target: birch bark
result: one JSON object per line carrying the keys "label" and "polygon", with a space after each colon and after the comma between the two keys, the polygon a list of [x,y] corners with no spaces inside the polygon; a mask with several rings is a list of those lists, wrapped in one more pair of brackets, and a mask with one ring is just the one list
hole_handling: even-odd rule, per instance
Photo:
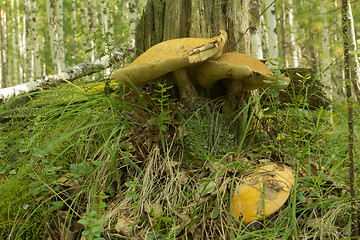
{"label": "birch bark", "polygon": [[[84,26],[87,26],[88,22],[88,16],[86,4],[88,2],[82,1],[80,1],[80,10],[81,24],[83,27],[83,31],[87,31],[87,28]],[[85,50],[89,48],[88,43],[88,41],[87,36],[83,34],[81,37],[82,45],[82,49],[86,49]],[[84,59],[87,60],[89,59],[89,57],[86,53]]]}
{"label": "birch bark", "polygon": [[32,2],[30,21],[31,23],[30,28],[31,26],[31,36],[32,40],[31,43],[33,55],[32,57],[33,63],[33,68],[30,70],[33,72],[32,75],[35,79],[41,76],[41,67],[39,51],[38,35],[37,28],[37,10],[36,0]]}
{"label": "birch bark", "polygon": [[32,63],[32,41],[31,37],[32,33],[31,34],[32,29],[31,16],[31,5],[30,0],[24,0],[24,8],[25,28],[25,37],[24,35],[25,43],[25,51],[24,72],[24,81],[28,81],[34,79]]}
{"label": "birch bark", "polygon": [[13,58],[12,58],[14,74],[13,81],[15,84],[19,84],[21,81],[20,72],[19,57],[19,55],[20,57],[18,45],[19,47],[19,36],[18,27],[19,23],[18,14],[18,2],[16,1],[12,1],[12,19],[11,23],[12,29],[12,38],[13,54]]}
{"label": "birch bark", "polygon": [[278,59],[279,55],[278,42],[277,29],[276,14],[275,10],[274,1],[272,0],[265,0],[265,4],[266,8],[268,8],[265,13],[268,44],[268,56],[265,58],[271,59],[267,65],[272,68],[278,65],[278,61],[275,60]]}
{"label": "birch bark", "polygon": [[56,0],[56,6],[55,4],[56,10],[56,19],[55,23],[56,25],[57,41],[57,46],[56,44],[57,50],[57,63],[56,61],[58,72],[61,72],[65,67],[65,46],[64,39],[63,20],[63,0]]}
{"label": "birch bark", "polygon": [[49,32],[50,47],[51,53],[52,64],[55,72],[59,71],[58,70],[57,65],[56,65],[58,61],[57,40],[55,28],[55,15],[54,8],[55,10],[55,5],[54,1],[50,0],[46,0],[47,16]]}
{"label": "birch bark", "polygon": [[299,66],[297,50],[296,41],[295,34],[296,36],[296,27],[294,22],[294,18],[293,11],[294,11],[293,6],[293,2],[292,0],[288,0],[288,14],[289,34],[289,38],[290,54],[290,58],[288,61],[288,66],[291,67],[297,67]]}
{"label": "birch bark", "polygon": [[[87,0],[87,10],[88,20],[89,30],[90,32],[93,28],[94,30],[95,23],[93,7],[93,1],[91,0]],[[92,49],[89,53],[88,51],[89,60],[92,62],[93,62],[95,58],[94,49],[93,51],[94,45],[95,47],[94,41],[92,39],[88,39],[88,40],[90,43],[90,49]]]}
{"label": "birch bark", "polygon": [[7,35],[6,16],[7,18],[6,13],[2,7],[0,10],[0,28],[1,46],[1,50],[0,48],[1,54],[1,87],[4,88],[9,86],[8,71],[7,59],[8,55],[7,56],[8,51],[7,40]]}
{"label": "birch bark", "polygon": [[[321,78],[322,82],[324,85],[324,91],[331,101],[333,98],[333,88],[337,86],[332,85],[330,70],[326,70],[329,66],[331,62],[330,55],[329,33],[327,18],[324,22],[324,24],[322,30],[322,39],[321,50],[322,54],[320,64],[320,71],[324,71]],[[320,3],[320,14],[326,17],[327,16],[327,11],[326,2],[324,1]]]}
{"label": "birch bark", "polygon": [[359,87],[360,81],[359,62],[357,56],[357,51],[358,51],[357,47],[354,23],[351,6],[350,1],[347,1],[348,6],[347,8],[348,12],[347,14],[349,25],[348,33],[349,35],[349,52],[352,53],[349,58],[350,62],[350,74],[354,92],[358,102],[360,103],[360,85]]}
{"label": "birch bark", "polygon": [[263,59],[262,43],[261,38],[262,40],[261,34],[260,15],[260,11],[261,1],[259,0],[252,0],[254,1],[250,1],[250,26],[251,46],[251,56],[252,56],[258,59]]}

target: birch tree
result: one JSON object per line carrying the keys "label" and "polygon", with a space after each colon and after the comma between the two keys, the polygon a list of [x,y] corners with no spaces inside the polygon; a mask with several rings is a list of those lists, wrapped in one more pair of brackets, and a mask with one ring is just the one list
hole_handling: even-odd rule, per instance
{"label": "birch tree", "polygon": [[[323,71],[322,80],[323,85],[324,83],[324,90],[327,96],[332,100],[333,98],[333,90],[332,92],[333,87],[331,79],[331,75],[329,70],[325,70],[330,66],[331,61],[330,57],[330,53],[329,34],[328,25],[327,21],[324,21],[324,24],[322,30],[322,39],[321,52],[322,52],[320,64],[320,70]],[[325,18],[326,20],[327,12],[327,8],[326,3],[327,2],[323,1],[320,4],[320,12]]]}
{"label": "birch tree", "polygon": [[289,57],[291,58],[287,60],[288,66],[289,67],[299,67],[297,50],[296,41],[296,36],[295,38],[296,31],[296,27],[294,21],[294,17],[293,10],[294,12],[293,6],[293,2],[292,0],[288,0],[288,6],[287,4],[288,12],[288,18],[289,34],[289,42],[288,40],[290,52]]}
{"label": "birch tree", "polygon": [[360,81],[359,62],[356,54],[358,50],[357,47],[355,30],[353,16],[350,1],[347,1],[348,6],[347,9],[347,16],[349,24],[348,28],[349,40],[349,49],[350,53],[352,53],[349,58],[350,68],[350,74],[353,87],[357,100],[360,104],[360,86],[359,88]]}
{"label": "birch tree", "polygon": [[[87,0],[87,12],[88,20],[89,32],[94,29],[95,25],[94,11],[93,1],[91,0]],[[92,50],[88,52],[89,56],[89,60],[92,62],[93,62],[95,58],[94,49],[95,44],[93,40],[92,39],[88,39],[88,40],[90,44],[89,49],[93,49]]]}
{"label": "birch tree", "polygon": [[56,66],[57,64],[57,69],[60,73],[65,67],[65,48],[63,22],[63,0],[56,0],[56,6],[55,4],[56,10],[56,23],[55,21],[56,27],[57,39],[56,44],[57,42],[56,48],[57,46],[57,59]]}
{"label": "birch tree", "polygon": [[18,14],[19,9],[18,8],[18,0],[15,0],[11,2],[12,10],[12,19],[11,23],[12,29],[12,41],[13,51],[12,55],[13,55],[12,61],[13,63],[12,67],[14,72],[13,76],[14,82],[15,84],[19,84],[21,81],[20,73],[19,56],[20,58],[19,49],[19,44],[20,34],[18,30],[19,21]]}
{"label": "birch tree", "polygon": [[5,9],[6,9],[5,1],[3,2],[2,3],[2,7],[0,10],[0,24],[1,44],[1,50],[0,48],[1,54],[1,87],[5,87],[10,86],[10,79],[8,78],[9,74],[8,63],[7,65],[8,59],[8,47],[7,40],[8,42],[7,35],[7,28],[6,23],[7,17]]}
{"label": "birch tree", "polygon": [[31,43],[33,55],[33,66],[32,71],[35,79],[41,76],[41,66],[39,52],[39,47],[37,29],[37,8],[36,1],[32,1],[31,12],[30,20],[31,24]]}
{"label": "birch tree", "polygon": [[[265,0],[265,5],[267,9],[265,13],[266,21],[266,25],[268,40],[268,54],[267,58],[273,59],[275,59],[270,61],[275,65],[278,63],[274,60],[277,59],[279,55],[278,43],[277,28],[277,23],[276,18],[274,1],[272,0]],[[274,66],[272,64],[268,64],[269,68],[270,67]]]}
{"label": "birch tree", "polygon": [[57,59],[58,54],[57,41],[55,26],[55,5],[54,1],[50,0],[46,0],[47,18],[48,22],[49,36],[51,53],[51,57],[53,65],[55,71],[58,71],[56,64],[58,61],[58,57]]}
{"label": "birch tree", "polygon": [[31,32],[33,28],[32,26],[31,19],[31,5],[30,0],[24,0],[24,6],[23,4],[24,10],[24,20],[25,25],[24,26],[25,32],[24,36],[25,50],[25,58],[23,72],[23,77],[25,81],[33,80],[34,78],[32,68],[32,47],[31,38],[32,34]]}
{"label": "birch tree", "polygon": [[261,0],[252,0],[254,1],[250,1],[250,8],[249,12],[251,16],[250,17],[250,25],[251,45],[251,55],[256,58],[261,59],[263,59],[262,44],[261,37],[260,16],[260,12]]}

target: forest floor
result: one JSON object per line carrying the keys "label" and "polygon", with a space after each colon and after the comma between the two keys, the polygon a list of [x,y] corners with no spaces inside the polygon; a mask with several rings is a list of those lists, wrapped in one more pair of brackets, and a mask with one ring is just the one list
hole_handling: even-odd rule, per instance
{"label": "forest floor", "polygon": [[[288,102],[277,101],[276,93],[266,91],[248,101],[241,108],[229,110],[229,103],[226,97],[213,100],[201,101],[193,106],[185,106],[171,97],[174,90],[169,84],[155,84],[155,91],[132,90],[102,84],[86,85],[75,83],[14,98],[0,105],[0,239],[120,239],[349,239],[350,225],[350,197],[348,181],[347,138],[347,107],[339,103],[332,103],[324,107],[311,106],[306,85],[295,94],[291,91],[282,91]],[[245,225],[242,218],[236,219],[231,211],[231,201],[238,183],[247,174],[257,167],[268,163],[283,164],[291,168],[295,176],[295,183],[292,187],[288,200],[273,214]],[[355,137],[359,134],[360,118],[356,107],[355,116]],[[355,172],[359,172],[360,164],[357,160]],[[355,178],[359,186],[359,174]]]}

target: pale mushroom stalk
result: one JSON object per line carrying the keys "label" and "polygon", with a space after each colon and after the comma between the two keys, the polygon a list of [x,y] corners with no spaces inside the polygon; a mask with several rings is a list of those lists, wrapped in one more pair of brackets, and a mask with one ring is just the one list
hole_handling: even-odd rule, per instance
{"label": "pale mushroom stalk", "polygon": [[175,81],[176,85],[178,86],[180,98],[185,104],[190,104],[192,103],[199,97],[197,92],[188,75],[185,68],[181,68],[174,71],[173,70],[173,74]]}

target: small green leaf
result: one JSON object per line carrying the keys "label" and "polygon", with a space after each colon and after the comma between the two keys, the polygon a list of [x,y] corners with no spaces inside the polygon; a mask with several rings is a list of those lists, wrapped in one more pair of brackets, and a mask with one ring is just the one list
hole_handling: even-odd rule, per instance
{"label": "small green leaf", "polygon": [[210,218],[215,219],[219,216],[220,212],[219,214],[219,211],[215,210],[211,212],[210,217]]}

